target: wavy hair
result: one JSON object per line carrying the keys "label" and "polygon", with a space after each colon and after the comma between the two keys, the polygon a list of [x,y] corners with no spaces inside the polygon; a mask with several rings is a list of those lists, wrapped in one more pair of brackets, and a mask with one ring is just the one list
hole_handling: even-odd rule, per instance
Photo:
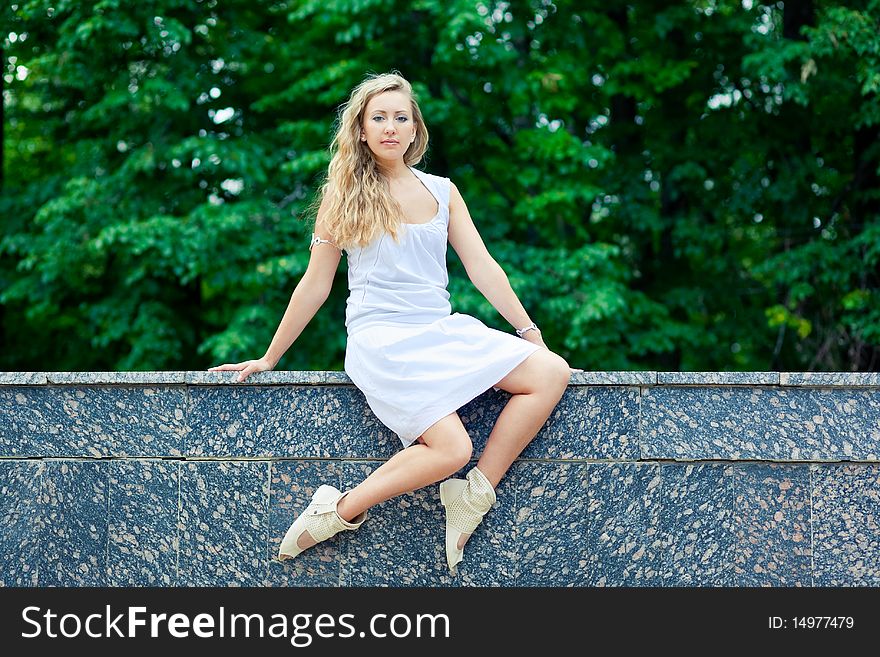
{"label": "wavy hair", "polygon": [[417,100],[410,83],[396,71],[382,74],[370,74],[353,89],[347,102],[340,108],[336,123],[336,130],[330,145],[331,159],[326,177],[316,198],[309,208],[317,216],[317,210],[326,198],[328,203],[322,222],[339,248],[364,247],[385,231],[390,233],[396,243],[403,215],[401,205],[392,197],[387,179],[380,172],[375,157],[366,142],[362,142],[359,137],[367,104],[374,96],[387,91],[401,91],[409,96],[416,133],[415,138],[404,153],[404,162],[408,167],[420,162],[427,148],[429,138]]}

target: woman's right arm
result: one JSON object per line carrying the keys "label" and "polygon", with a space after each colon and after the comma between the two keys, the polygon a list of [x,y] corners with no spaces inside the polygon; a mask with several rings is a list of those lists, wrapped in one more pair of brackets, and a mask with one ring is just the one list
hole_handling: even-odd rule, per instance
{"label": "woman's right arm", "polygon": [[[311,253],[307,269],[294,291],[286,311],[266,353],[263,358],[269,362],[273,369],[286,351],[299,336],[329,296],[341,256],[341,250],[335,245],[322,242],[310,247]],[[314,232],[317,237],[333,242],[322,221],[329,201],[325,197],[317,213]]]}
{"label": "woman's right arm", "polygon": [[[209,371],[228,370],[243,370],[237,380],[242,381],[252,372],[273,369],[284,354],[296,340],[329,296],[341,256],[341,250],[334,245],[321,242],[311,247],[311,255],[307,269],[295,289],[277,330],[265,354],[261,359],[234,364],[226,364],[210,368]],[[323,201],[318,213],[314,232],[319,238],[332,241],[323,224],[322,217],[325,206]]]}
{"label": "woman's right arm", "polygon": [[224,371],[233,370],[241,372],[235,380],[244,381],[251,373],[273,370],[282,356],[299,336],[329,295],[329,291],[315,284],[304,275],[295,289],[279,326],[264,356],[259,359],[212,367],[207,371]]}
{"label": "woman's right arm", "polygon": [[[329,296],[330,289],[309,276],[308,270],[304,275],[295,289],[278,328],[263,358],[267,360],[273,369],[283,355],[296,340]],[[321,258],[332,258],[332,254],[327,254],[330,248],[325,248]],[[338,255],[335,260],[340,260]]]}

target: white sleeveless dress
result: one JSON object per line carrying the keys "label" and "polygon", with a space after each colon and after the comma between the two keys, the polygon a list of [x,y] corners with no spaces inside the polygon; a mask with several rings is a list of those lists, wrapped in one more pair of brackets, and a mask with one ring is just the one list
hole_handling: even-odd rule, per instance
{"label": "white sleeveless dress", "polygon": [[515,335],[491,328],[472,316],[451,311],[446,260],[449,213],[450,180],[408,167],[438,201],[439,211],[431,221],[423,224],[402,224],[399,245],[386,233],[365,247],[347,250],[349,295],[346,307],[347,342],[344,367],[347,374],[364,395],[369,406],[379,420],[397,434],[404,447],[409,446],[431,426],[492,387],[529,356],[542,348]]}

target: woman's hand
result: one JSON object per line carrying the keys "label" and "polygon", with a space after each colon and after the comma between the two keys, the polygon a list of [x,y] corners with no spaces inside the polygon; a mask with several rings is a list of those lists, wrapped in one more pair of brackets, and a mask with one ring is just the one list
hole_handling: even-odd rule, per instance
{"label": "woman's hand", "polygon": [[[523,334],[522,338],[528,341],[538,345],[544,348],[549,350],[549,349],[544,342],[542,337],[540,331],[530,330]],[[572,372],[582,372],[585,370],[578,368],[573,368],[569,367]]]}
{"label": "woman's hand", "polygon": [[225,364],[209,368],[208,371],[218,371],[237,370],[241,371],[236,380],[238,382],[244,381],[251,373],[265,371],[271,371],[275,367],[264,357],[259,359],[246,361],[234,364]]}

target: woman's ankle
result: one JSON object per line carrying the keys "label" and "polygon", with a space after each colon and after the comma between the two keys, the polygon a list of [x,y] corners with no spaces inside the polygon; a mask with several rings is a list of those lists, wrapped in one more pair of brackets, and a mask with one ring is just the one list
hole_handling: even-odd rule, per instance
{"label": "woman's ankle", "polygon": [[347,492],[338,502],[336,507],[337,513],[341,518],[347,522],[354,522],[362,514],[364,510],[359,510],[355,508],[352,508],[350,497],[350,492]]}

